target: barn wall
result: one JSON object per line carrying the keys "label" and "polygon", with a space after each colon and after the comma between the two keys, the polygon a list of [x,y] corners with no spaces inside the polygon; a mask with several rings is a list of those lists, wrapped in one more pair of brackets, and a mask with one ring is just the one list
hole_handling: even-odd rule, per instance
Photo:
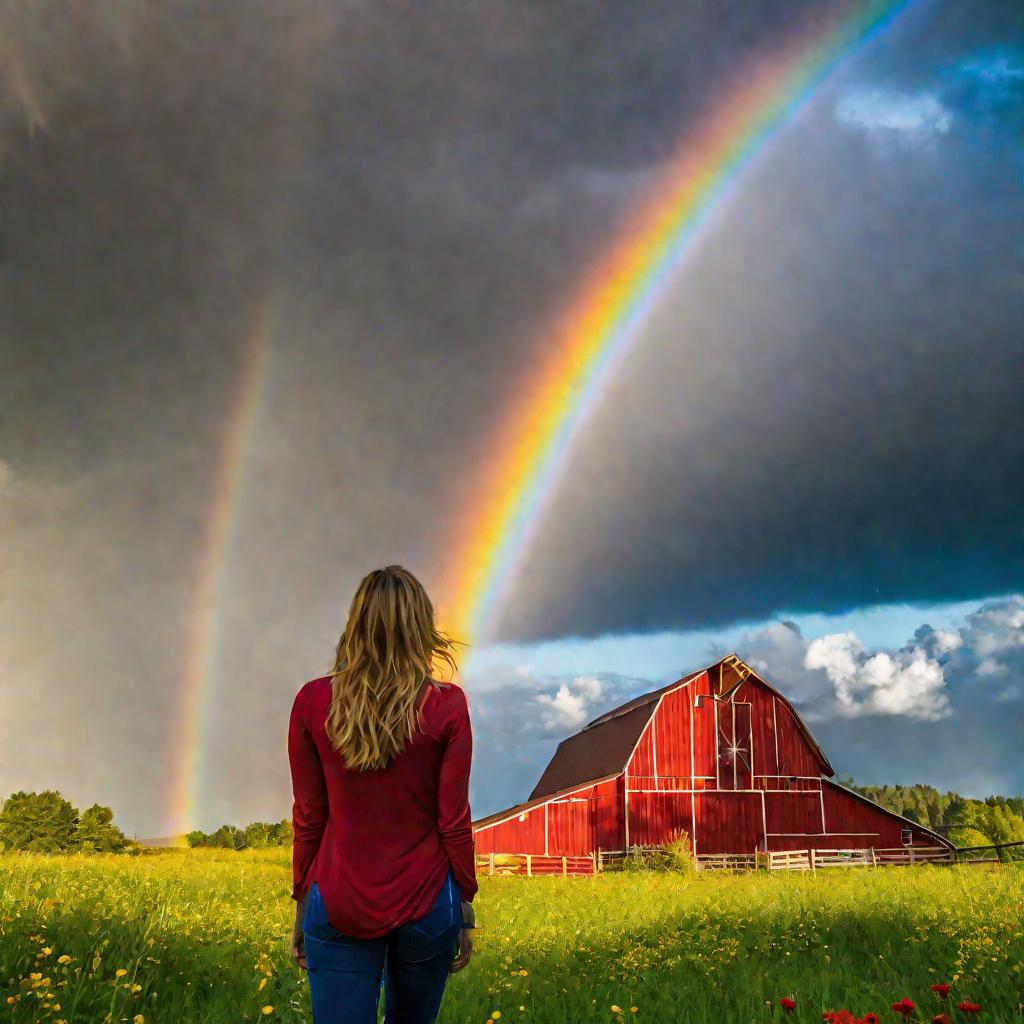
{"label": "barn wall", "polygon": [[620,776],[595,786],[592,791],[593,807],[593,849],[617,850],[625,848],[623,800],[624,778]]}
{"label": "barn wall", "polygon": [[[778,733],[779,756],[777,774],[784,776],[811,776],[817,778],[821,771],[821,766],[794,714],[785,703],[763,689],[761,693],[768,693],[775,705],[775,717]],[[765,714],[771,715],[771,702],[766,702]]]}
{"label": "barn wall", "polygon": [[894,848],[901,846],[901,830],[911,828],[914,846],[937,846],[939,842],[934,836],[919,826],[858,798],[825,779],[823,780],[823,794],[827,827],[831,833],[872,833],[861,841],[853,841],[856,837],[846,844],[852,847]]}
{"label": "barn wall", "polygon": [[763,832],[761,798],[759,793],[735,791],[717,793],[711,792],[696,794],[695,799],[697,814],[696,845],[698,854],[753,852],[761,846]]}
{"label": "barn wall", "polygon": [[631,792],[629,808],[630,845],[661,845],[670,841],[679,830],[685,830],[689,836],[693,836],[692,801],[691,794],[662,792],[653,793]]}
{"label": "barn wall", "polygon": [[475,831],[475,846],[477,854],[500,853],[521,853],[540,854],[544,853],[544,826],[545,812],[542,804],[523,813],[523,821],[517,816],[508,821]]}
{"label": "barn wall", "polygon": [[586,856],[598,849],[624,849],[623,822],[622,781],[620,776],[535,806],[503,822],[477,828],[474,833],[477,854],[506,853],[560,856]]}
{"label": "barn wall", "polygon": [[[698,693],[710,693],[707,672],[690,683],[663,696],[656,713],[641,738],[627,770],[631,790],[670,790],[695,788],[692,780],[697,777],[696,788],[714,787],[715,761],[714,711],[710,701],[701,701],[701,707],[694,709],[693,702]],[[691,717],[693,721],[693,758],[691,762]]]}
{"label": "barn wall", "polygon": [[776,838],[795,835],[817,835],[823,832],[821,796],[819,792],[778,791],[765,793],[765,817],[770,850],[776,848],[774,844]]}

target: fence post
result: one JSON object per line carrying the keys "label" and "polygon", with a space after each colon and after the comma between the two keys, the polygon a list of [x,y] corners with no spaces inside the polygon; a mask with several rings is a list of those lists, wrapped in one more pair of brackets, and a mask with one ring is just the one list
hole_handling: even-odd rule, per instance
{"label": "fence post", "polygon": [[532,878],[532,855],[528,854],[526,856],[527,876]]}
{"label": "fence post", "polygon": [[591,855],[593,864],[592,874],[596,876],[600,870],[599,866],[600,860],[600,849],[592,851]]}
{"label": "fence post", "polygon": [[567,858],[564,854],[561,859],[562,861],[562,871],[563,877],[567,877]]}
{"label": "fence post", "polygon": [[809,852],[810,856],[810,868],[812,872],[816,872],[816,864],[815,849],[811,848]]}
{"label": "fence post", "polygon": [[910,865],[914,865],[915,861],[914,850],[913,846],[908,847],[909,857],[909,861]]}
{"label": "fence post", "polygon": [[495,855],[493,852],[488,855],[488,874],[492,876],[494,875],[495,863]]}
{"label": "fence post", "polygon": [[877,870],[877,860],[875,854],[875,850],[873,846],[870,848],[871,862],[873,867]]}

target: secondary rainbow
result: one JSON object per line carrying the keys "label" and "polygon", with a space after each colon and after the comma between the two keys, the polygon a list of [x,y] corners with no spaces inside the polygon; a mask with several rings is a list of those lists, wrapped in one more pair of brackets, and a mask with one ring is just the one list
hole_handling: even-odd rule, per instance
{"label": "secondary rainbow", "polygon": [[220,617],[226,580],[227,562],[251,438],[263,389],[271,334],[271,300],[267,297],[259,306],[243,346],[235,389],[223,433],[209,511],[200,545],[199,572],[190,604],[190,616],[186,630],[185,660],[179,709],[174,735],[172,783],[165,814],[171,834],[182,834],[196,827],[203,773],[203,754],[207,746],[205,732],[209,714],[210,682],[216,657]]}
{"label": "secondary rainbow", "polygon": [[487,467],[473,488],[456,523],[454,568],[442,592],[441,613],[450,631],[462,640],[486,640],[495,626],[535,532],[563,474],[574,441],[671,278],[697,244],[713,213],[721,209],[751,164],[832,72],[859,52],[919,0],[854,5],[796,35],[784,50],[748,67],[705,122],[686,137],[626,229],[592,270],[552,331],[542,369],[498,429]]}

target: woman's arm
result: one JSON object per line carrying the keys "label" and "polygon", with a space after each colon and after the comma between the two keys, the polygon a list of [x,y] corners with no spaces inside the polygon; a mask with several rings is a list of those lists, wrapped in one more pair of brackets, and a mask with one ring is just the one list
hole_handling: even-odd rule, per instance
{"label": "woman's arm", "polygon": [[447,729],[447,742],[441,760],[438,803],[438,829],[464,901],[471,902],[477,890],[475,871],[474,843],[468,794],[472,751],[472,735],[467,700],[461,688],[453,687],[457,694],[457,704]]}
{"label": "woman's arm", "polygon": [[294,799],[292,820],[293,828],[293,882],[292,899],[301,902],[308,888],[307,876],[318,851],[328,817],[328,801],[326,785],[320,757],[306,724],[303,712],[303,699],[306,691],[304,687],[295,698],[289,723],[288,750]]}

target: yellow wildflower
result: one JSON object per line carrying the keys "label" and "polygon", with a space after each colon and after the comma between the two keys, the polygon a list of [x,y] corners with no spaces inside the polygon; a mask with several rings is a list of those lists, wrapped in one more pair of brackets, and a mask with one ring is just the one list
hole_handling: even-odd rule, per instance
{"label": "yellow wildflower", "polygon": [[138,1014],[133,1017],[133,1024],[145,1024],[145,1019],[143,1014]]}
{"label": "yellow wildflower", "polygon": [[115,977],[120,978],[126,976],[128,972],[126,969],[120,968],[115,971]]}
{"label": "yellow wildflower", "polygon": [[60,964],[66,964],[71,962],[72,958],[66,954],[64,954],[59,957],[57,962]]}
{"label": "yellow wildflower", "polygon": [[274,1010],[273,1005],[266,1005],[262,1007],[262,1011],[263,1015],[267,1015],[271,1014]]}

